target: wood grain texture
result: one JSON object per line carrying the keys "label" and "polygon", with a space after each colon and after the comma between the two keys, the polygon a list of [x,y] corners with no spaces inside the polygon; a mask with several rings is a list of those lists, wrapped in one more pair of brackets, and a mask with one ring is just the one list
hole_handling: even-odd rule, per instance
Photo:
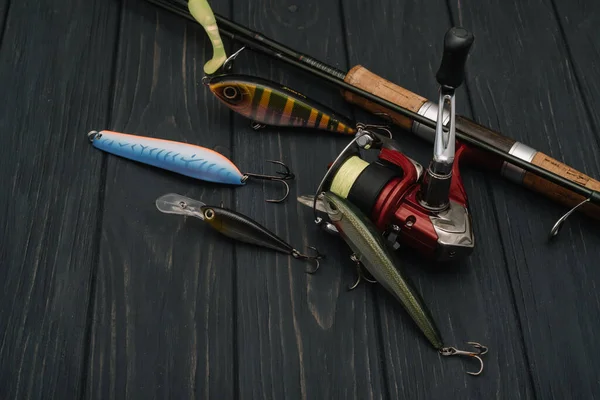
{"label": "wood grain texture", "polygon": [[[600,346],[591,333],[599,328],[600,304],[597,291],[600,272],[597,267],[600,254],[600,237],[596,222],[579,214],[571,216],[556,241],[547,242],[548,231],[565,209],[535,194],[508,183],[493,184],[492,191],[511,281],[536,394],[540,398],[594,398],[600,393],[600,385],[596,375],[600,361],[591,355],[600,352]],[[542,0],[514,3],[514,7],[507,7],[504,1],[495,0],[487,2],[451,2],[454,20],[475,33],[475,43],[468,64],[467,84],[470,90],[476,120],[594,177],[600,176],[600,166],[597,161],[597,138],[592,129],[569,63],[564,41],[550,3]]]}
{"label": "wood grain texture", "polygon": [[[164,194],[174,192],[209,203],[230,203],[232,187],[199,181],[152,167],[101,153],[90,147],[86,149],[88,158],[95,160],[107,157],[106,185],[100,254],[86,398],[232,398],[234,394],[235,345],[234,340],[233,247],[199,220],[160,213],[155,206],[155,199]],[[202,28],[145,2],[124,1],[112,118],[108,125],[96,128],[180,141],[204,146],[230,157],[230,125],[227,116],[219,115],[216,102],[201,83],[203,65],[210,57],[210,46]],[[214,4],[215,10],[228,14],[227,3]]]}
{"label": "wood grain texture", "polygon": [[[576,1],[570,2],[556,0],[551,3],[554,8],[565,43],[573,71],[572,72],[577,86],[583,98],[587,116],[590,122],[591,129],[596,139],[595,148],[600,148],[600,133],[598,129],[600,125],[600,97],[599,93],[600,87],[600,80],[597,73],[597,67],[600,62],[600,42],[597,38],[597,27],[600,22],[600,3],[596,2]],[[589,155],[595,158],[596,165],[600,165],[600,156],[596,150]],[[586,210],[592,212],[594,216],[599,216],[598,207],[590,207],[586,206]],[[591,145],[595,144],[590,140]],[[599,175],[595,177],[600,179]]]}
{"label": "wood grain texture", "polygon": [[5,30],[6,18],[8,14],[8,9],[10,5],[10,0],[0,0],[0,47],[1,45]]}
{"label": "wood grain texture", "polygon": [[101,160],[88,158],[86,134],[90,124],[105,123],[109,103],[114,39],[118,21],[114,3],[95,0],[77,4],[71,1],[42,2],[35,0],[12,2],[7,18],[0,57],[0,85],[3,94],[0,100],[0,147],[3,155],[0,159],[0,286],[0,399],[47,398],[78,398],[81,392],[82,367],[85,360],[85,340],[91,277],[96,263],[99,184],[101,177]]}
{"label": "wood grain texture", "polygon": [[[487,182],[502,179],[463,167],[461,171],[469,198],[474,226],[476,249],[469,258],[452,264],[428,264],[407,249],[400,251],[407,270],[429,306],[447,344],[465,348],[467,341],[476,341],[489,346],[489,353],[484,357],[485,367],[483,374],[475,379],[464,372],[477,366],[465,360],[440,357],[411,325],[397,303],[380,288],[374,288],[378,294],[378,303],[382,317],[381,327],[385,358],[385,370],[391,398],[533,398],[534,394],[528,374],[528,362],[525,358],[519,323],[514,308],[511,287],[502,250],[503,240],[499,233]],[[444,2],[435,0],[420,2],[379,0],[370,3],[369,8],[352,1],[344,1],[344,12],[349,41],[350,65],[362,64],[375,73],[429,99],[436,99],[438,86],[435,77],[442,55],[444,34],[452,25]],[[408,155],[426,166],[434,153],[432,144],[414,137],[410,133],[399,130],[393,134]],[[468,99],[462,86],[457,92],[457,112],[470,117]]]}
{"label": "wood grain texture", "polygon": [[[226,110],[200,82],[203,66],[212,54],[205,32],[200,26],[139,0],[77,2],[64,0],[0,0],[0,149],[0,183],[0,399],[45,398],[378,398],[558,398],[600,398],[598,344],[594,336],[599,327],[600,237],[596,223],[579,214],[571,216],[554,242],[546,242],[547,232],[565,208],[491,173],[466,168],[462,171],[471,205],[477,248],[468,260],[451,265],[429,265],[405,248],[399,253],[449,344],[464,348],[468,339],[490,346],[482,377],[465,375],[477,365],[461,358],[442,358],[433,351],[397,304],[380,286],[363,284],[348,293],[355,274],[347,246],[313,227],[311,210],[295,202],[299,194],[313,194],[327,166],[349,140],[341,136],[312,131],[250,130],[249,121]],[[378,0],[366,4],[352,0],[304,1],[211,1],[214,10],[344,71],[357,64],[424,97],[437,99],[436,75],[445,32],[453,20],[474,32],[476,39],[467,66],[466,86],[457,91],[458,112],[594,177],[600,177],[598,148],[600,123],[597,25],[600,9],[594,2],[551,0],[469,2],[432,0],[422,2]],[[278,184],[256,181],[238,189],[202,182],[102,153],[91,147],[85,135],[90,129],[108,129],[199,144],[222,152],[245,171],[271,173],[267,159],[282,159],[298,174],[286,204],[266,204],[263,199],[280,193]],[[155,198],[173,191],[210,203],[227,205],[256,219],[299,248],[315,244],[327,256],[316,275],[305,275],[306,263],[264,249],[233,243],[195,219],[162,214],[155,208]],[[344,103],[337,88],[262,55],[244,51],[235,65],[236,72],[255,74],[286,84],[364,123],[381,120]],[[425,165],[431,158],[431,145],[399,129],[394,134],[409,156]]]}
{"label": "wood grain texture", "polygon": [[[585,101],[587,116],[591,121],[596,142],[596,148],[600,147],[600,133],[598,129],[600,125],[600,80],[597,73],[600,60],[600,42],[597,36],[597,28],[600,23],[600,2],[577,0],[573,1],[557,0],[548,1],[548,7],[553,6],[565,44],[573,70],[572,72],[579,90]],[[600,164],[600,155],[595,151],[596,164]]]}
{"label": "wood grain texture", "polygon": [[[308,275],[304,272],[308,265],[292,258],[245,246],[237,246],[237,280],[239,391],[241,398],[323,398],[368,399],[386,397],[378,345],[373,297],[367,285],[349,293],[346,288],[353,283],[354,271],[349,250],[341,240],[332,238],[314,226],[312,210],[296,202],[297,195],[313,195],[328,165],[349,141],[348,137],[309,130],[287,130],[271,128],[256,132],[249,128],[249,120],[237,115],[235,121],[233,154],[249,170],[267,172],[265,159],[279,159],[287,163],[296,173],[297,179],[292,183],[289,200],[285,204],[273,205],[262,202],[265,195],[271,196],[278,187],[271,184],[256,184],[235,193],[237,210],[250,215],[302,250],[308,245],[316,246],[327,256],[316,275]],[[235,21],[276,39],[293,48],[342,69],[347,68],[338,1],[309,0],[300,2],[275,2],[263,0],[236,3],[234,10]],[[336,88],[284,64],[250,52],[238,61],[236,72],[251,74],[276,81],[315,99],[348,116],[350,112]]]}

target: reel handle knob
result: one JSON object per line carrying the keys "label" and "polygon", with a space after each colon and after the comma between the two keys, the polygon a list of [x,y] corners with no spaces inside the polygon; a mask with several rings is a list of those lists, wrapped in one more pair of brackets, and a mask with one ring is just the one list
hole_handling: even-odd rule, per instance
{"label": "reel handle knob", "polygon": [[461,85],[464,79],[464,69],[467,57],[474,40],[474,34],[461,27],[453,27],[446,32],[444,39],[444,50],[441,64],[436,75],[437,82],[443,86],[455,89]]}

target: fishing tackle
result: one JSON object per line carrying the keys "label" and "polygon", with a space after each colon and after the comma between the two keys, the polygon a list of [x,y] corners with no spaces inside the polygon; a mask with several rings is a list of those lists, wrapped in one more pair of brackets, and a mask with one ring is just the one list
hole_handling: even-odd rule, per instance
{"label": "fishing tackle", "polygon": [[185,143],[104,130],[88,132],[88,137],[93,146],[98,149],[115,155],[205,181],[239,186],[244,185],[250,178],[262,180],[276,181],[283,184],[286,191],[284,197],[280,199],[268,199],[267,202],[276,203],[283,202],[287,197],[290,190],[286,180],[294,179],[294,175],[283,162],[270,160],[268,162],[283,166],[285,171],[277,171],[277,175],[273,176],[250,173],[242,173],[234,163],[226,157],[215,151],[201,146]]}
{"label": "fishing tackle", "polygon": [[357,130],[352,122],[326,106],[288,87],[266,79],[240,74],[224,74],[211,77],[207,76],[203,78],[203,82],[216,97],[226,106],[235,112],[254,121],[251,125],[255,131],[267,126],[312,128],[318,130],[350,135],[355,134]]}
{"label": "fishing tackle", "polygon": [[479,360],[480,368],[478,372],[467,372],[472,375],[479,375],[483,369],[483,361],[479,356],[487,353],[487,348],[475,342],[471,342],[479,351],[478,353],[468,352],[445,346],[440,333],[431,315],[422,298],[410,281],[405,275],[396,259],[395,254],[391,252],[374,225],[359,209],[347,200],[330,191],[322,193],[323,205],[329,218],[343,239],[353,251],[351,259],[365,267],[376,280],[380,284],[398,300],[434,348],[443,356],[462,355],[473,357]]}
{"label": "fishing tackle", "polygon": [[[505,136],[464,116],[456,116],[456,138],[460,140],[470,155],[468,159],[472,165],[495,171],[505,178],[569,207],[570,211],[560,218],[551,230],[550,237],[554,237],[567,217],[577,210],[600,220],[600,182],[555,159],[525,144]],[[436,103],[380,77],[360,65],[355,66],[346,72],[294,50],[270,38],[215,13],[219,31],[225,36],[242,44],[246,47],[307,72],[339,88],[345,100],[375,114],[386,115],[398,126],[430,142],[434,142],[438,111]],[[191,20],[185,0],[147,0],[152,3]]]}
{"label": "fishing tackle", "polygon": [[[425,170],[403,154],[396,141],[368,131],[358,132],[355,137],[344,149],[329,168],[316,192],[330,191],[351,202],[373,221],[375,225],[395,248],[405,245],[417,250],[424,256],[439,261],[453,260],[469,255],[474,247],[474,236],[467,198],[459,168],[459,161],[465,154],[465,146],[455,144],[455,106],[454,91],[462,83],[464,65],[474,36],[455,28],[447,33],[445,39],[445,51],[436,77],[440,85],[439,98],[439,109],[444,110],[449,105],[449,131],[445,132],[440,118],[436,134],[433,159]],[[310,199],[302,195],[297,201],[313,208],[315,222],[336,235],[334,227],[317,216],[319,199],[317,195]],[[360,157],[359,149],[379,149],[377,161],[368,163]]]}
{"label": "fishing tackle", "polygon": [[267,248],[290,255],[296,259],[315,262],[315,268],[306,272],[313,275],[321,265],[319,261],[325,257],[314,247],[308,246],[317,254],[314,256],[305,255],[272,232],[257,222],[245,215],[222,207],[210,206],[202,202],[174,193],[169,193],[158,198],[155,202],[157,209],[164,213],[195,217],[203,221],[220,233],[234,240]]}
{"label": "fishing tackle", "polygon": [[189,0],[188,7],[190,13],[203,27],[211,41],[213,49],[213,58],[204,64],[204,72],[207,74],[212,74],[220,68],[225,62],[227,57],[225,52],[223,43],[221,39],[215,17],[210,6],[206,0]]}

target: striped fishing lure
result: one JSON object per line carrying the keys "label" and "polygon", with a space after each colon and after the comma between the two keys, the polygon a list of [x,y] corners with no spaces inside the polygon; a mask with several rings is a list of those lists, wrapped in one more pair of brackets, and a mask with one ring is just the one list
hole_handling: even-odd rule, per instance
{"label": "striped fishing lure", "polygon": [[220,153],[204,147],[186,143],[103,130],[89,132],[88,137],[94,148],[125,158],[181,174],[190,177],[206,181],[239,186],[244,185],[249,178],[280,181],[286,186],[287,192],[284,198],[280,200],[266,200],[270,202],[279,202],[284,200],[289,192],[289,187],[285,181],[295,178],[286,165],[277,161],[270,161],[279,164],[285,168],[287,172],[278,172],[279,176],[272,176],[247,173],[242,173],[234,163]]}
{"label": "striped fishing lure", "polygon": [[333,110],[287,87],[271,81],[252,76],[232,74],[226,74],[213,77],[207,77],[205,82],[211,91],[221,102],[234,111],[254,121],[258,124],[285,127],[304,127],[344,134],[355,134],[357,130],[352,122],[346,118],[336,114]]}

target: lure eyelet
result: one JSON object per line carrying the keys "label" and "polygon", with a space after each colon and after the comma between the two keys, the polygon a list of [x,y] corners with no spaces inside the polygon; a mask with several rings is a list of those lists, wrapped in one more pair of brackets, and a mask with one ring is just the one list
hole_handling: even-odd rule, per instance
{"label": "lure eyelet", "polygon": [[94,130],[88,133],[87,136],[90,142],[95,142],[93,141],[99,139],[102,137],[102,133]]}

